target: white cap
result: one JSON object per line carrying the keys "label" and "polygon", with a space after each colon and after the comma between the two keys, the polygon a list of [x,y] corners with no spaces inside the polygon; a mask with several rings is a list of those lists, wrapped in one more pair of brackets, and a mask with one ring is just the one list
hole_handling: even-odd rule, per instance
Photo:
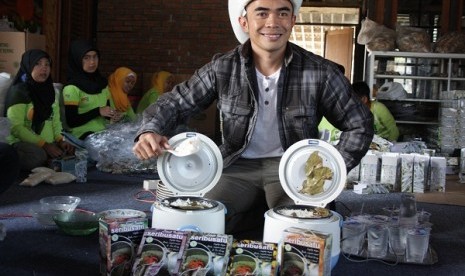
{"label": "white cap", "polygon": [[[228,5],[229,15],[232,27],[238,41],[242,44],[249,39],[249,35],[243,31],[240,25],[238,18],[243,15],[244,9],[247,4],[254,0],[229,0]],[[294,15],[298,15],[302,2],[302,0],[288,0],[293,4]]]}

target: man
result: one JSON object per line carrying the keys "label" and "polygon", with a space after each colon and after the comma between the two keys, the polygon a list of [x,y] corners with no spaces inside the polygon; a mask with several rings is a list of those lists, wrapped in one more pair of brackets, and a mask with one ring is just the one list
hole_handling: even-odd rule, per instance
{"label": "man", "polygon": [[223,142],[220,146],[224,162],[223,174],[217,185],[205,197],[224,203],[227,208],[226,233],[237,233],[249,226],[241,222],[255,207],[256,198],[264,193],[269,208],[293,203],[280,186],[278,171],[280,158],[286,149],[299,140],[318,137],[318,124],[323,115],[345,132],[338,147],[349,169],[355,167],[367,151],[373,135],[373,123],[371,113],[353,94],[350,85],[336,64],[313,54],[288,42],[302,0],[229,0],[229,15],[235,35],[242,44],[228,53],[216,55],[212,61],[194,73],[191,79],[174,87],[172,91],[164,94],[144,112],[142,126],[137,134],[133,151],[141,159],[148,159],[161,154],[162,150],[169,147],[165,134],[179,123],[205,109],[216,99],[222,122]]}

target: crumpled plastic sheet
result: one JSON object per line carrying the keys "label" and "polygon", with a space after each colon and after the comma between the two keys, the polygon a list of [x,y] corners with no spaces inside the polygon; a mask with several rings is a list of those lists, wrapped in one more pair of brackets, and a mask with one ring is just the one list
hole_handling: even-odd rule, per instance
{"label": "crumpled plastic sheet", "polygon": [[97,162],[96,167],[101,171],[117,174],[152,173],[157,173],[157,159],[141,160],[136,157],[132,151],[134,144],[134,137],[141,124],[141,118],[140,118],[133,122],[118,123],[109,126],[107,129],[100,132],[89,135],[85,140],[85,146],[91,159]]}

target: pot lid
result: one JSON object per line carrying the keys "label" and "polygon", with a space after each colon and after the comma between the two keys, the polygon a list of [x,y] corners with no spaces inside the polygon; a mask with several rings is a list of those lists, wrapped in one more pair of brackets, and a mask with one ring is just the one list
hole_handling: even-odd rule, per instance
{"label": "pot lid", "polygon": [[200,149],[194,154],[182,157],[178,157],[169,153],[165,153],[157,158],[157,168],[160,179],[165,186],[176,196],[188,195],[201,197],[216,185],[221,175],[223,167],[223,161],[221,153],[217,145],[209,138],[203,134],[192,132],[186,132],[174,136],[168,141],[172,148],[175,148],[186,139],[197,136],[200,141]]}
{"label": "pot lid", "polygon": [[[324,207],[341,193],[345,186],[347,176],[345,163],[341,155],[336,148],[324,141],[313,139],[302,140],[294,144],[286,150],[281,159],[279,166],[279,177],[282,186],[287,195],[293,199],[296,204]],[[306,171],[310,173],[307,178]]]}

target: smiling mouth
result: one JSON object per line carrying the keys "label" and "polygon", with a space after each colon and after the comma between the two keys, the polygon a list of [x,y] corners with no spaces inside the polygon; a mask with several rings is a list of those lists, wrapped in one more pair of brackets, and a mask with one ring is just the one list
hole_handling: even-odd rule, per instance
{"label": "smiling mouth", "polygon": [[281,34],[261,34],[267,38],[273,39],[275,40],[280,38],[281,36]]}

